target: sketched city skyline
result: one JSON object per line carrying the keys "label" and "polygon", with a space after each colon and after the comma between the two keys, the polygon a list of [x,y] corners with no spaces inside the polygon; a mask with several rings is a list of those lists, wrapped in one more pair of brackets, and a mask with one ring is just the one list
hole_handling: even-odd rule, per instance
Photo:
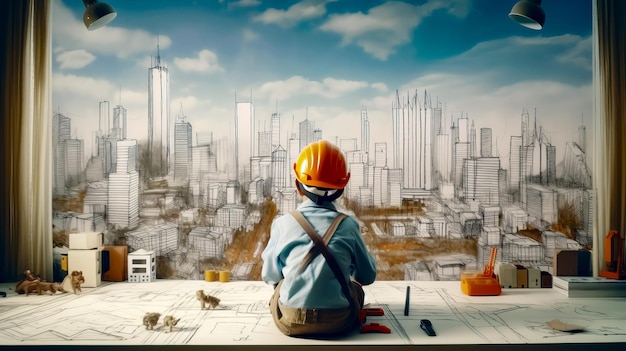
{"label": "sketched city skyline", "polygon": [[[479,243],[474,265],[481,265],[483,252],[494,246],[502,247],[502,257],[548,266],[552,248],[589,245],[593,194],[588,165],[594,142],[586,137],[591,114],[590,21],[578,28],[558,21],[537,36],[500,23],[501,32],[485,33],[474,39],[461,29],[456,39],[440,41],[441,59],[433,59],[418,38],[421,32],[436,37],[441,33],[426,22],[417,25],[397,20],[398,31],[416,30],[407,35],[411,44],[370,42],[383,51],[371,52],[359,41],[337,48],[331,36],[321,36],[297,26],[286,30],[312,45],[316,39],[325,48],[317,51],[285,49],[267,52],[250,41],[239,42],[226,30],[228,45],[210,36],[215,48],[202,48],[204,41],[183,48],[178,33],[151,35],[121,20],[93,35],[105,35],[114,42],[121,32],[128,38],[145,38],[133,48],[118,44],[118,52],[94,47],[81,35],[77,4],[55,2],[56,52],[53,98],[57,108],[54,118],[54,196],[67,204],[54,212],[56,230],[80,231],[95,230],[108,231],[110,241],[123,234],[125,242],[160,253],[176,269],[191,276],[206,266],[206,258],[221,258],[240,230],[255,230],[263,221],[264,200],[271,198],[279,215],[295,207],[300,200],[294,188],[292,165],[300,150],[309,142],[323,138],[336,142],[346,154],[352,176],[343,198],[365,208],[399,208],[407,199],[422,203],[424,213],[410,217],[391,215],[383,222],[375,215],[364,215],[363,223],[376,237],[474,239]],[[353,11],[368,19],[400,9],[417,12],[422,5],[386,1],[362,12],[366,3],[353,3],[342,13],[325,1],[318,28],[325,32],[333,20],[342,21]],[[264,33],[272,24],[247,11],[231,12],[213,8],[210,12],[197,12],[200,16],[221,13],[233,34],[242,31],[246,40],[255,40],[251,27],[242,28],[242,23],[256,23],[256,33]],[[463,12],[423,14],[448,25],[472,26],[478,15]],[[519,238],[519,230],[538,229],[544,239],[534,243]],[[228,56],[234,43],[249,51],[247,63]],[[430,266],[439,278],[447,275],[443,257]],[[293,64],[277,68],[266,58],[275,55]],[[535,50],[547,59],[529,65],[528,55]],[[255,263],[244,260],[236,263],[241,271],[250,272]],[[318,51],[332,56],[325,65],[318,65]],[[201,36],[215,31],[194,28]],[[272,11],[268,4],[262,4],[261,13]],[[90,52],[98,53],[99,66],[90,64],[96,58]],[[253,257],[259,246],[245,249]],[[177,29],[188,28],[189,23],[179,23]],[[156,13],[152,23],[162,23]],[[254,238],[260,243],[267,233]],[[215,21],[200,21],[200,27]]]}

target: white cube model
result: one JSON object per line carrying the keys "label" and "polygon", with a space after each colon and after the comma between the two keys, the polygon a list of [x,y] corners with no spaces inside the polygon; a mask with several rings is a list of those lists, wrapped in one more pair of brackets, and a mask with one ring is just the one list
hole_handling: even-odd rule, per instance
{"label": "white cube model", "polygon": [[541,270],[537,267],[531,266],[527,266],[528,272],[528,288],[541,288]]}
{"label": "white cube model", "polygon": [[510,263],[502,262],[497,263],[494,271],[500,284],[501,288],[517,288],[518,284],[517,279],[517,268],[514,264]]}
{"label": "white cube model", "polygon": [[82,232],[78,233],[69,233],[69,249],[77,249],[88,250],[97,248],[101,248],[103,245],[103,233],[99,232]]}
{"label": "white cube model", "polygon": [[85,281],[80,287],[97,287],[101,285],[102,247],[90,250],[80,249],[68,249],[68,274],[74,271],[82,271]]}
{"label": "white cube model", "polygon": [[128,282],[133,282],[137,283],[142,282],[150,282],[156,280],[156,260],[154,252],[141,249],[128,254]]}

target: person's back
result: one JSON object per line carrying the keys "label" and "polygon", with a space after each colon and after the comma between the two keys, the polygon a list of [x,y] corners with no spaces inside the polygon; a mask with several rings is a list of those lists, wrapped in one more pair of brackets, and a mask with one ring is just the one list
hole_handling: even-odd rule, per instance
{"label": "person's back", "polygon": [[[341,216],[341,220],[327,243],[328,250],[337,263],[339,272],[333,271],[319,250],[311,250],[315,246],[300,222],[294,217],[298,213],[282,215],[273,222],[269,241],[262,255],[264,261],[262,275],[264,281],[277,287],[269,305],[277,327],[285,334],[291,336],[341,334],[357,324],[358,314],[363,305],[363,291],[360,284],[371,284],[376,278],[375,262],[368,252],[361,236],[358,224],[354,218]],[[315,235],[322,236],[340,214],[332,202],[340,196],[349,179],[349,173],[342,153],[336,146],[326,141],[309,144],[302,152],[294,167],[297,179],[296,185],[300,194],[309,198],[296,209],[311,226]],[[339,279],[343,279],[348,289],[347,297]],[[306,255],[313,257],[303,265]]]}

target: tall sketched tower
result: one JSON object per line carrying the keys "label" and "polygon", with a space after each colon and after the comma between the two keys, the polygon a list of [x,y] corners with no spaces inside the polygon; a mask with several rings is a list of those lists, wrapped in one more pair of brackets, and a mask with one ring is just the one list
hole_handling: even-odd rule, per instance
{"label": "tall sketched tower", "polygon": [[153,64],[149,69],[148,82],[148,158],[150,163],[149,168],[151,176],[161,177],[167,175],[170,155],[170,94],[169,73],[168,68],[161,64],[159,48],[157,44],[157,55]]}
{"label": "tall sketched tower", "polygon": [[[249,178],[250,168],[249,170],[250,159],[255,153],[254,145],[256,131],[255,130],[255,113],[253,102],[236,102],[235,105],[235,163],[235,179],[239,181],[240,184],[250,180]],[[244,165],[243,169],[239,168]]]}
{"label": "tall sketched tower", "polygon": [[430,97],[424,91],[424,100],[421,104],[416,91],[412,97],[407,93],[406,100],[401,100],[396,90],[396,98],[392,105],[392,127],[393,139],[392,148],[394,168],[402,168],[403,189],[415,189],[432,190],[432,168],[433,164],[432,151],[433,129],[432,124],[434,115]]}

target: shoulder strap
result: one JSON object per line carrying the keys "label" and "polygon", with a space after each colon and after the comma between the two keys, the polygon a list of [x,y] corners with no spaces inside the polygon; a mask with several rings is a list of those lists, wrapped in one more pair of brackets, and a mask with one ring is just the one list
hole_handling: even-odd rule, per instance
{"label": "shoulder strap", "polygon": [[[349,288],[345,279],[337,263],[325,244],[306,218],[297,210],[290,211],[292,215],[298,222],[313,241],[315,245],[325,258],[340,284],[345,295],[351,306],[353,303]],[[325,234],[329,234],[328,241],[339,224],[347,215],[340,213],[335,219]],[[332,229],[332,231],[328,231]]]}
{"label": "shoulder strap", "polygon": [[[344,213],[340,213],[334,220],[328,228],[324,235],[323,234],[322,240],[325,245],[328,245],[329,242],[342,220],[347,217]],[[317,244],[310,249],[310,250],[301,263],[297,273],[300,273],[307,267],[311,260],[315,258],[320,253],[320,249]],[[306,221],[305,225],[310,224],[300,213],[301,212],[295,211],[299,213],[295,215],[301,217]],[[296,218],[301,225],[303,224]],[[306,231],[306,228],[303,227]]]}

